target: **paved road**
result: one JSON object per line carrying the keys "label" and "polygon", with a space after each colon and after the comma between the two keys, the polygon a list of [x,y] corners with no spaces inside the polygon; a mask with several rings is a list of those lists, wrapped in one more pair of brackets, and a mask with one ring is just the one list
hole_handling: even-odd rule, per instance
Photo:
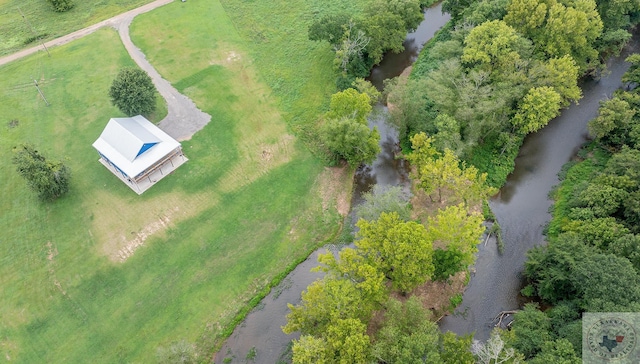
{"label": "paved road", "polygon": [[[147,61],[145,55],[132,42],[129,35],[129,27],[134,17],[169,3],[174,0],[157,0],[150,3],[98,23],[45,43],[46,48],[50,48],[68,43],[92,33],[101,28],[108,26],[116,28],[126,49],[134,61],[149,74],[159,92],[168,104],[168,115],[159,123],[159,127],[172,137],[178,140],[188,140],[198,131],[202,129],[210,120],[211,116],[199,110],[191,100],[177,91],[169,82],[162,78],[152,65]],[[0,58],[0,66],[40,51],[44,51],[43,46],[39,45]]]}

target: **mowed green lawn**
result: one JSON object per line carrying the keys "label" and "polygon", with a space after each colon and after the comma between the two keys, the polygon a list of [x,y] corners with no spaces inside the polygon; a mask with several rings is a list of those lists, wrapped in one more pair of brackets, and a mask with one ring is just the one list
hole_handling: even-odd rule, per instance
{"label": "mowed green lawn", "polygon": [[67,34],[109,18],[122,12],[136,8],[154,0],[72,0],[75,5],[71,10],[61,13],[54,12],[52,6],[45,0],[0,0],[0,56],[12,53],[24,48],[35,46],[39,44],[38,40],[47,41]]}
{"label": "mowed green lawn", "polygon": [[[238,312],[287,266],[304,257],[315,246],[335,234],[342,219],[330,198],[348,187],[351,181],[332,181],[321,162],[312,156],[295,135],[313,122],[326,105],[334,84],[328,47],[306,41],[306,27],[312,13],[320,11],[318,3],[298,0],[277,5],[277,16],[267,17],[265,0],[248,9],[240,2],[195,1],[176,2],[133,21],[132,35],[161,73],[213,117],[211,123],[182,146],[190,161],[139,197],[96,161],[98,156],[91,146],[110,117],[123,115],[108,103],[107,90],[119,67],[132,64],[113,29],[106,29],[52,51],[51,59],[43,53],[0,67],[0,131],[0,172],[3,186],[0,213],[0,361],[73,363],[96,362],[154,362],[157,349],[184,340],[210,351],[216,346]],[[10,164],[12,146],[29,141],[50,158],[65,158],[73,173],[71,192],[51,205],[39,203]],[[46,106],[33,86],[20,87],[35,77],[52,106]],[[283,30],[274,22],[283,21],[289,38],[273,36]],[[267,41],[248,36],[260,28]],[[129,257],[122,254],[128,247],[136,251]],[[337,0],[325,9],[335,11]]]}

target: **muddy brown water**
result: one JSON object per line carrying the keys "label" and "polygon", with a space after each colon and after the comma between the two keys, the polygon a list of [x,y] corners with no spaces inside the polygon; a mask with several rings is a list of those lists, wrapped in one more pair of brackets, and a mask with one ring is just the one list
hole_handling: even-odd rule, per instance
{"label": "muddy brown water", "polygon": [[[285,335],[280,328],[286,324],[287,303],[298,304],[301,299],[300,295],[313,281],[322,277],[321,273],[309,271],[318,264],[316,259],[319,253],[339,250],[332,245],[320,249],[299,265],[283,280],[278,287],[274,288],[234,331],[214,358],[214,363],[222,363],[226,360],[231,363],[278,363],[282,357],[292,339],[298,338],[299,334]],[[373,163],[362,167],[356,173],[354,182],[355,186],[352,207],[362,202],[362,193],[369,191],[374,185],[385,186],[403,186],[408,190],[409,179],[404,161],[396,159],[398,137],[396,131],[385,123],[386,107],[378,104],[369,120],[370,127],[377,127],[381,135],[381,152]],[[384,79],[396,77],[416,60],[422,45],[434,35],[449,19],[448,14],[441,14],[441,5],[425,10],[425,18],[416,31],[407,35],[404,52],[399,54],[387,54],[381,64],[373,70],[370,79],[380,90]]]}
{"label": "muddy brown water", "polygon": [[495,244],[480,245],[474,273],[464,294],[462,303],[453,315],[443,318],[440,322],[441,330],[464,334],[475,332],[475,339],[487,340],[494,325],[493,319],[502,311],[518,309],[521,305],[518,294],[523,285],[522,272],[526,258],[526,251],[544,243],[543,229],[550,219],[549,209],[552,203],[548,198],[548,193],[559,181],[557,175],[563,165],[572,159],[587,140],[587,122],[596,116],[600,101],[609,97],[621,86],[621,77],[629,66],[624,60],[631,52],[639,51],[637,33],[621,56],[608,60],[608,73],[598,80],[586,80],[581,85],[584,95],[577,105],[572,105],[540,131],[526,137],[515,163],[515,169],[499,193],[490,201],[490,205],[502,229],[504,244],[504,254],[499,256]]}

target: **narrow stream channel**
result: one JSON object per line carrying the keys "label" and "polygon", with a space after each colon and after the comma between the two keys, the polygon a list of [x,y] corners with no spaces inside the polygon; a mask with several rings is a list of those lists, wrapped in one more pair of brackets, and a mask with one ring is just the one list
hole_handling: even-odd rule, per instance
{"label": "narrow stream channel", "polygon": [[572,105],[540,131],[527,137],[517,157],[514,171],[498,194],[490,200],[490,205],[501,227],[505,247],[503,255],[498,255],[495,244],[480,245],[475,272],[463,296],[463,301],[454,315],[443,318],[440,322],[441,330],[464,334],[475,332],[475,338],[484,341],[488,338],[493,327],[492,321],[498,313],[504,310],[513,310],[520,307],[518,295],[522,285],[522,274],[527,251],[544,242],[543,229],[550,219],[549,209],[552,203],[548,198],[548,193],[559,181],[557,175],[563,165],[572,159],[587,139],[587,122],[596,116],[600,101],[612,95],[615,90],[621,86],[621,77],[630,65],[623,61],[630,53],[638,51],[638,36],[636,35],[620,57],[610,59],[607,66],[610,73],[606,74],[599,80],[588,80],[582,83],[583,96],[578,105]]}
{"label": "narrow stream channel", "polygon": [[[298,304],[301,299],[301,292],[315,280],[322,277],[321,273],[309,271],[318,264],[317,259],[319,253],[325,253],[330,246],[317,250],[306,260],[295,268],[281,283],[278,287],[274,288],[234,331],[214,358],[214,363],[223,363],[226,358],[228,363],[243,363],[250,362],[247,355],[254,350],[253,363],[279,363],[291,340],[298,338],[299,334],[285,335],[280,328],[286,324],[287,303]],[[364,166],[356,172],[352,207],[360,203],[362,193],[369,191],[374,185],[385,186],[394,186],[403,185],[407,190],[409,181],[404,161],[395,159],[398,138],[397,132],[385,123],[386,107],[379,104],[369,121],[370,127],[377,126],[381,136],[380,144],[382,151],[371,165]],[[381,64],[372,70],[370,80],[378,88],[382,90],[383,80],[397,76],[415,61],[424,43],[431,38],[449,19],[449,14],[441,14],[441,4],[425,10],[425,19],[415,32],[408,34],[405,43],[405,51],[399,54],[387,54]]]}

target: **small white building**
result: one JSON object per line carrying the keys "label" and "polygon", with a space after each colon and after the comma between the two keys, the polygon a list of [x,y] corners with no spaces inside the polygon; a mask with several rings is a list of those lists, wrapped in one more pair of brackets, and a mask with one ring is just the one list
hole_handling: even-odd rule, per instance
{"label": "small white building", "polygon": [[111,118],[98,139],[93,143],[93,147],[97,150],[100,155],[99,161],[137,193],[141,194],[157,182],[172,172],[187,160],[182,151],[181,144],[142,116],[138,115],[130,118]]}

